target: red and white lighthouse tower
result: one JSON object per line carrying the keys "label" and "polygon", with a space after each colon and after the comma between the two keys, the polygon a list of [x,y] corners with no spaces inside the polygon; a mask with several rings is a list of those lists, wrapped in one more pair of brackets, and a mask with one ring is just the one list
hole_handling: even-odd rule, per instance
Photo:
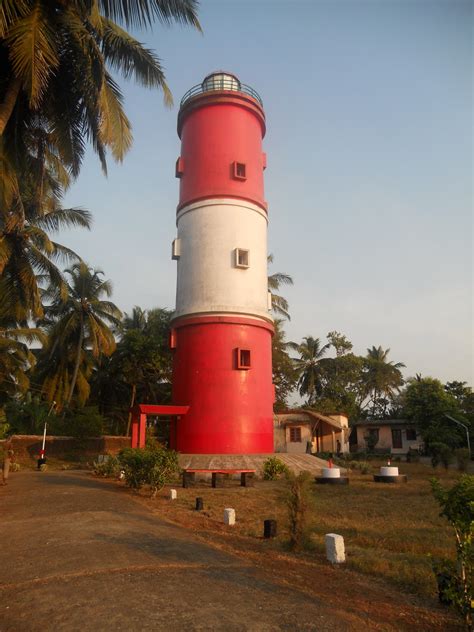
{"label": "red and white lighthouse tower", "polygon": [[273,330],[267,282],[267,205],[264,199],[263,172],[266,166],[266,157],[262,150],[262,139],[265,133],[265,117],[261,99],[253,89],[241,83],[235,75],[219,70],[206,77],[202,83],[188,91],[182,99],[178,117],[178,134],[181,140],[181,154],[176,163],[176,174],[180,181],[180,195],[177,210],[177,237],[173,243],[173,258],[177,259],[177,283],[176,310],[172,324],[171,345],[174,351],[173,378],[173,404],[189,406],[189,410],[176,424],[176,448],[182,453],[207,454],[244,454],[273,452],[273,410],[274,390],[272,384],[271,341]]}

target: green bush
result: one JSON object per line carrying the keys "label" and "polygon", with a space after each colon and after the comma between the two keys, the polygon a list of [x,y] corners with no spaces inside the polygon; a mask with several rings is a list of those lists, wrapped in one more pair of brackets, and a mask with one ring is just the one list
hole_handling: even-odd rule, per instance
{"label": "green bush", "polygon": [[437,479],[433,479],[431,483],[433,494],[441,508],[441,516],[445,517],[454,529],[455,537],[457,563],[449,565],[440,571],[435,567],[441,599],[457,608],[464,619],[467,629],[471,631],[472,621],[473,581],[474,559],[473,527],[474,521],[474,476],[463,474],[457,482],[449,489],[443,488]]}
{"label": "green bush", "polygon": [[114,477],[118,475],[120,470],[120,464],[117,457],[106,455],[102,462],[94,462],[93,467],[95,475],[106,477]]}
{"label": "green bush", "polygon": [[264,480],[276,480],[283,475],[287,475],[289,471],[288,467],[279,459],[276,457],[270,457],[263,463],[263,476]]}
{"label": "green bush", "polygon": [[99,413],[96,407],[87,407],[85,408],[76,410],[67,413],[63,422],[63,431],[66,436],[71,436],[80,439],[102,436],[105,419]]}
{"label": "green bush", "polygon": [[288,510],[290,541],[290,547],[294,550],[301,548],[307,537],[307,520],[308,508],[311,501],[310,497],[309,486],[311,476],[309,472],[305,471],[301,472],[297,475],[289,471],[286,476],[289,484],[287,499],[286,503]]}
{"label": "green bush", "polygon": [[420,454],[418,450],[411,448],[409,448],[406,459],[408,463],[411,462],[419,462]]}
{"label": "green bush", "polygon": [[145,485],[150,487],[152,497],[169,481],[171,477],[179,472],[178,456],[176,452],[158,446],[156,447],[142,449],[138,448],[125,448],[119,454],[118,459],[120,466],[123,470],[126,484],[133,489],[139,489]]}
{"label": "green bush", "polygon": [[453,461],[453,453],[451,449],[447,444],[440,442],[433,442],[429,444],[429,452],[431,456],[431,463],[434,469],[440,464],[442,463],[446,470],[449,468],[449,464]]}

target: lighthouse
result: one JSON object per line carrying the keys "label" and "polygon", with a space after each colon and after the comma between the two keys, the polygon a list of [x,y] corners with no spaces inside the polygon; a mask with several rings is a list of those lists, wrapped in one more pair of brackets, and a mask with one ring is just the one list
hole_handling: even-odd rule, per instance
{"label": "lighthouse", "polygon": [[173,353],[173,405],[189,407],[186,414],[178,418],[173,430],[172,445],[181,452],[191,454],[260,454],[273,452],[273,412],[274,390],[272,383],[271,341],[273,333],[270,296],[267,283],[267,239],[268,211],[264,196],[263,176],[267,161],[261,143],[265,133],[265,116],[261,99],[255,90],[241,82],[234,74],[218,71],[206,76],[202,83],[190,89],[182,98],[178,115],[178,134],[181,141],[181,151],[176,163],[176,176],[180,181],[179,200],[176,217],[177,235],[172,244],[172,256],[177,262],[176,308],[171,327],[170,343]]}

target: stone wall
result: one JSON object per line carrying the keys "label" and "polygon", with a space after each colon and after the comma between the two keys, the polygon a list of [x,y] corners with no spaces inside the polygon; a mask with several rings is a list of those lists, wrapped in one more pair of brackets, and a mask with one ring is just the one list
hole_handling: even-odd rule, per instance
{"label": "stone wall", "polygon": [[[76,456],[96,456],[99,454],[109,454],[114,455],[118,453],[122,448],[130,446],[130,438],[121,436],[106,436],[83,439],[80,440],[72,437],[65,437],[47,436],[45,445],[46,457],[51,457],[69,460]],[[42,444],[42,435],[13,435],[12,440],[12,446],[15,454],[15,458],[19,461],[37,460]]]}

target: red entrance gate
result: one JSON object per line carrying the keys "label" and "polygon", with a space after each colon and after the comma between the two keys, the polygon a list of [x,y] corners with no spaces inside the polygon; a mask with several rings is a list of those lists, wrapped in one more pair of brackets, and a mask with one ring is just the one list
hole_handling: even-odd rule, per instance
{"label": "red entrance gate", "polygon": [[170,449],[176,449],[176,428],[178,420],[189,411],[190,406],[156,405],[137,404],[131,410],[132,415],[131,438],[131,448],[144,448],[146,436],[146,421],[147,415],[165,415],[171,417],[170,432]]}

